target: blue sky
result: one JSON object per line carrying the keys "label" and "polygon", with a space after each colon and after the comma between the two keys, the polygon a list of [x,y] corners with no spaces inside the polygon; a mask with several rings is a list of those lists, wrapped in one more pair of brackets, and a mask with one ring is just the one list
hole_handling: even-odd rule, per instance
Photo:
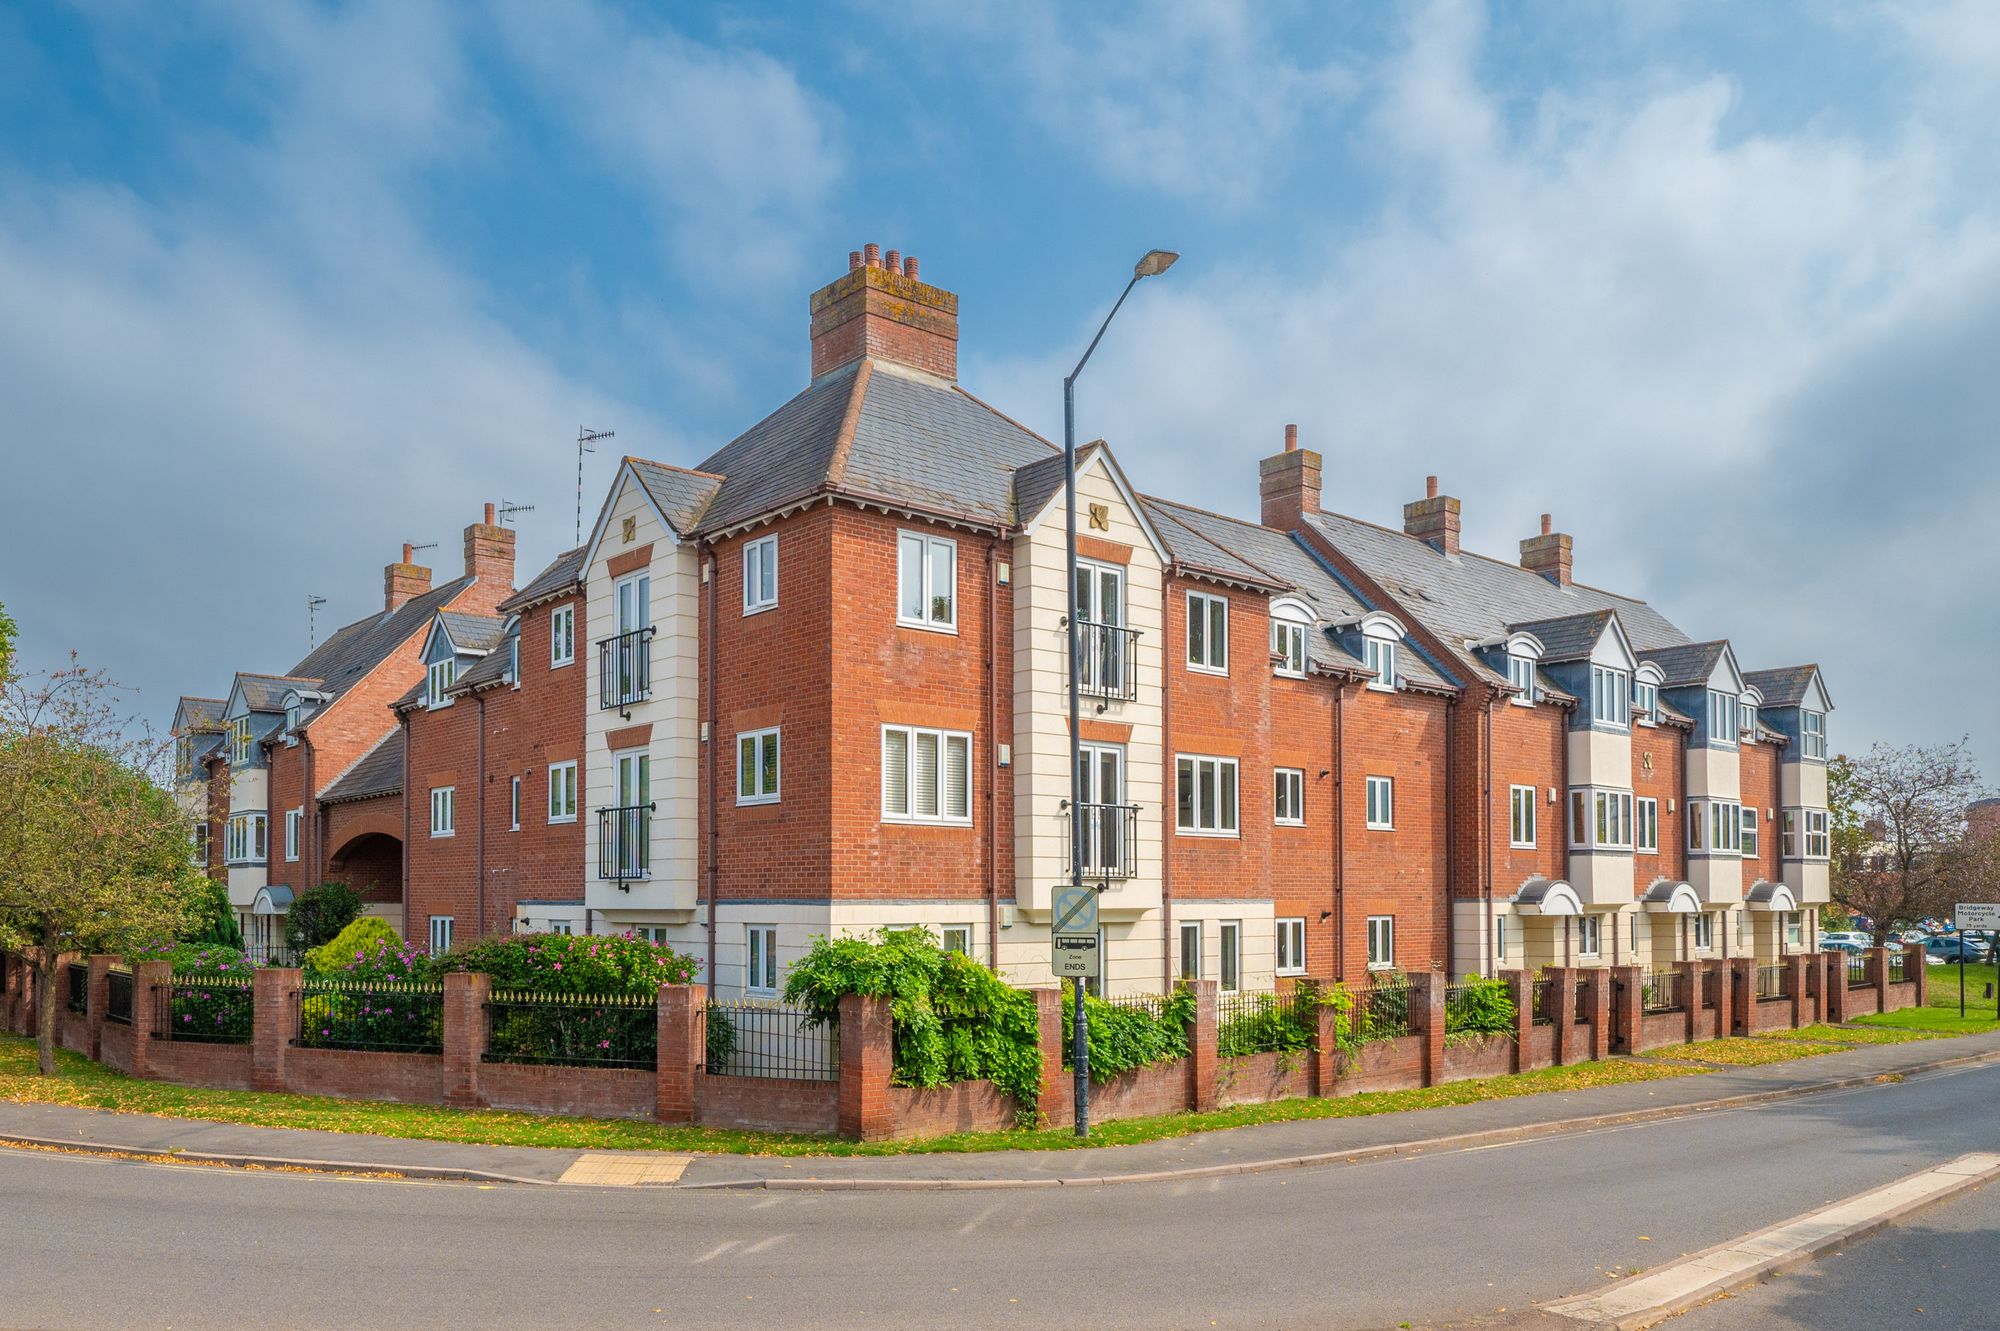
{"label": "blue sky", "polygon": [[522,564],[536,566],[571,542],[577,426],[617,429],[616,445],[589,461],[587,509],[622,451],[691,464],[804,386],[807,296],[867,240],[920,256],[926,278],[960,293],[966,385],[1044,432],[1059,428],[1059,378],[1141,250],[1168,245],[1186,258],[1135,298],[1079,391],[1082,431],[1109,438],[1144,489],[1252,514],[1256,464],[1292,421],[1325,457],[1327,505],[1391,524],[1433,471],[1464,501],[1467,545],[1507,557],[1546,509],[1575,537],[1578,578],[1653,600],[1696,637],[1730,636],[1748,668],[1819,660],[1836,696],[1835,746],[1971,735],[2000,778],[1991,516],[2000,506],[2000,230],[1995,224],[2000,12],[1987,3],[1261,4],[830,3],[808,6],[196,3],[97,2],[0,8],[0,391],[9,407],[0,512],[0,591],[40,666],[74,649],[140,690],[139,706],[163,722],[178,692],[222,692],[232,669],[282,670],[305,652],[307,593],[328,596],[322,627],[369,613],[399,543],[439,541],[442,572],[483,500],[522,501]]}

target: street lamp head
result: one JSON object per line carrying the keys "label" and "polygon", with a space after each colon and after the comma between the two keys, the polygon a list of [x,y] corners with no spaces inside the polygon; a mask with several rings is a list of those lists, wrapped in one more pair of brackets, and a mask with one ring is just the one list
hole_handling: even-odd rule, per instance
{"label": "street lamp head", "polygon": [[1134,274],[1135,279],[1153,276],[1164,272],[1176,262],[1179,257],[1177,252],[1155,249],[1150,251],[1135,265]]}

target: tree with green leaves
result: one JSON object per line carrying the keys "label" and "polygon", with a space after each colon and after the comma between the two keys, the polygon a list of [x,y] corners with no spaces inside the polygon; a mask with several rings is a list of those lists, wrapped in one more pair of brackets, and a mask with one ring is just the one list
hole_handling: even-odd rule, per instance
{"label": "tree with green leaves", "polygon": [[121,713],[121,691],[106,676],[72,661],[65,669],[0,682],[0,945],[23,952],[35,997],[40,1072],[55,1074],[58,959],[65,954],[123,952],[177,937],[200,898],[202,882],[190,859],[186,819],[164,782],[167,748],[145,728],[133,729]]}
{"label": "tree with green leaves", "polygon": [[1967,835],[1966,808],[1987,792],[1966,738],[1951,744],[1891,747],[1878,743],[1860,759],[1837,758],[1829,766],[1829,821],[1832,832],[1831,897],[1842,908],[1869,921],[1875,946],[1883,946],[1892,931],[1930,918],[1948,916],[1956,902],[1994,899],[1994,855],[1992,845]]}
{"label": "tree with green leaves", "polygon": [[316,887],[303,890],[292,904],[285,921],[286,944],[295,959],[335,938],[362,913],[363,903],[360,893],[347,883],[329,879]]}
{"label": "tree with green leaves", "polygon": [[11,677],[17,630],[15,624],[6,612],[4,605],[0,603],[0,682],[4,682]]}

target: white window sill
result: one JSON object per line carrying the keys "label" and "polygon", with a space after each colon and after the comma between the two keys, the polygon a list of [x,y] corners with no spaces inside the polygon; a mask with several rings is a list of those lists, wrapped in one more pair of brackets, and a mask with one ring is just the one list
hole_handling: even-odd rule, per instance
{"label": "white window sill", "polygon": [[1536,848],[1536,843],[1532,841],[1524,842],[1510,840],[1510,849],[1523,850],[1532,850]]}
{"label": "white window sill", "polygon": [[551,815],[547,820],[550,825],[573,824],[579,820],[575,814],[568,815]]}
{"label": "white window sill", "polygon": [[955,622],[945,624],[914,620],[898,617],[896,622],[898,627],[953,636],[957,636],[958,630]]}
{"label": "white window sill", "polygon": [[1278,976],[1296,976],[1306,974],[1303,967],[1297,968],[1277,968],[1273,973]]}
{"label": "white window sill", "polygon": [[1229,672],[1227,666],[1217,667],[1190,662],[1186,666],[1188,672],[1219,677],[1227,677]]}
{"label": "white window sill", "polygon": [[1509,699],[1511,705],[1522,707],[1532,707],[1534,704],[1534,699],[1517,694]]}
{"label": "white window sill", "polygon": [[508,830],[511,832],[518,832],[522,830],[522,825],[518,823],[510,825]]}
{"label": "white window sill", "polygon": [[781,802],[779,795],[745,797],[740,795],[736,798],[736,806],[741,807],[748,807],[764,805],[775,805]]}
{"label": "white window sill", "polygon": [[1634,853],[1641,855],[1651,855],[1656,856],[1660,853],[1657,847],[1648,847],[1644,848],[1637,848]]}
{"label": "white window sill", "polygon": [[1371,681],[1365,686],[1368,690],[1389,693],[1397,692],[1397,686],[1392,683],[1387,684],[1376,681]]}
{"label": "white window sill", "polygon": [[748,617],[777,608],[777,601],[755,605],[745,605],[743,609],[743,617]]}
{"label": "white window sill", "polygon": [[1284,827],[1306,827],[1306,821],[1302,818],[1276,818],[1273,826]]}
{"label": "white window sill", "polygon": [[552,660],[550,664],[550,669],[553,670],[567,667],[575,664],[575,657],[562,660]]}
{"label": "white window sill", "polygon": [[1175,832],[1179,836],[1212,839],[1240,839],[1240,830],[1217,830],[1177,827]]}
{"label": "white window sill", "polygon": [[1394,970],[1395,966],[1394,961],[1382,962],[1376,962],[1372,961],[1367,963],[1365,969],[1371,972],[1382,972]]}
{"label": "white window sill", "polygon": [[455,836],[455,831],[448,830],[446,831],[433,830],[430,835],[434,839],[449,838]]}
{"label": "white window sill", "polygon": [[1378,831],[1394,830],[1394,825],[1390,823],[1369,822],[1365,824],[1365,830]]}
{"label": "white window sill", "polygon": [[1306,672],[1285,669],[1274,669],[1273,677],[1302,680],[1307,678]]}
{"label": "white window sill", "polygon": [[969,828],[974,824],[969,816],[962,818],[934,818],[892,815],[884,814],[881,820],[884,825],[930,827],[946,827]]}

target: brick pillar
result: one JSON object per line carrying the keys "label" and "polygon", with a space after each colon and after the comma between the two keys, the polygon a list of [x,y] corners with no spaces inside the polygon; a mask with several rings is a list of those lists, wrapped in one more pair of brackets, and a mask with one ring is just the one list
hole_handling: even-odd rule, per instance
{"label": "brick pillar", "polygon": [[108,976],[111,966],[122,959],[115,955],[97,954],[87,958],[88,975],[87,996],[87,1036],[86,1047],[88,1055],[94,1061],[100,1059],[102,1030],[108,1008]]}
{"label": "brick pillar", "polygon": [[1550,983],[1552,995],[1552,1066],[1564,1066],[1566,1059],[1566,1050],[1575,1025],[1575,987],[1580,972],[1570,968],[1550,967],[1543,972]]}
{"label": "brick pillar", "polygon": [[444,1102],[455,1107],[480,1107],[484,1103],[479,1091],[479,1075],[487,1042],[488,1028],[485,1009],[492,987],[490,975],[455,970],[444,975],[442,1053]]}
{"label": "brick pillar", "polygon": [[172,963],[164,961],[140,962],[133,967],[132,1056],[131,1076],[151,1077],[151,1048],[154,1032],[160,1023],[160,1007],[164,1005],[171,1010],[165,996],[156,992],[172,983]]}
{"label": "brick pillar", "polygon": [[295,968],[264,968],[253,972],[253,1027],[251,1053],[253,1090],[284,1091],[286,1053],[295,1031],[294,996],[301,984],[302,972]]}
{"label": "brick pillar", "polygon": [[1868,950],[1868,968],[1875,985],[1876,1012],[1887,1012],[1888,954],[1888,947],[1876,947]]}
{"label": "brick pillar", "polygon": [[[657,994],[655,1117],[657,1121],[683,1124],[695,1122],[697,1109],[695,1070],[705,1062],[707,990],[705,985],[661,985]],[[842,1071],[844,1096],[845,1067]]]}
{"label": "brick pillar", "polygon": [[1591,1026],[1590,1059],[1602,1061],[1609,1056],[1611,1039],[1610,970],[1604,967],[1581,968],[1584,983],[1588,988],[1587,1009]]}
{"label": "brick pillar", "polygon": [[1632,1054],[1639,1051],[1642,1030],[1644,967],[1636,965],[1613,967],[1612,981],[1621,986],[1617,1001],[1617,1029],[1614,1033],[1614,1045],[1619,1053]]}
{"label": "brick pillar", "polygon": [[1685,1006],[1685,1026],[1686,1042],[1692,1043],[1702,1037],[1704,1009],[1702,987],[1704,964],[1697,960],[1675,962],[1680,978]]}
{"label": "brick pillar", "polygon": [[1826,955],[1823,995],[1823,1004],[1826,1020],[1837,1023],[1846,1021],[1851,1014],[1850,992],[1848,986],[1847,953],[1831,953]]}
{"label": "brick pillar", "polygon": [[1905,946],[1905,972],[1915,983],[1914,1006],[1921,1008],[1927,1004],[1928,990],[1928,974],[1925,948],[1920,943]]}
{"label": "brick pillar", "polygon": [[1784,961],[1787,971],[1787,986],[1790,1003],[1790,1019],[1793,1030],[1809,1023],[1809,1001],[1806,993],[1807,965],[1808,955],[1801,953],[1787,956]]}
{"label": "brick pillar", "polygon": [[1753,952],[1752,956],[1732,958],[1730,963],[1734,1005],[1732,1035],[1748,1035],[1753,1030],[1757,1003],[1755,983],[1757,962]]}
{"label": "brick pillar", "polygon": [[1073,1091],[1063,1064],[1063,1009],[1065,990],[1058,986],[1037,988],[1031,991],[1036,1002],[1038,1025],[1038,1042],[1042,1064],[1037,1117],[1047,1126],[1074,1125]]}
{"label": "brick pillar", "polygon": [[1445,1070],[1445,994],[1448,978],[1444,971],[1413,972],[1410,977],[1410,1007],[1412,1026],[1422,1038],[1422,1086],[1441,1085]]}
{"label": "brick pillar", "polygon": [[1216,1109],[1218,1096],[1217,1045],[1217,982],[1211,978],[1193,981],[1196,1004],[1194,1025],[1189,1037],[1189,1104],[1197,1113]]}
{"label": "brick pillar", "polygon": [[1533,983],[1531,973],[1521,970],[1514,970],[1503,973],[1516,1009],[1512,1070],[1517,1073],[1528,1068],[1528,1047],[1533,1025]]}
{"label": "brick pillar", "polygon": [[894,1135],[889,1096],[893,1067],[893,1033],[890,1003],[886,998],[848,994],[840,998],[839,1132],[856,1140],[882,1140]]}

